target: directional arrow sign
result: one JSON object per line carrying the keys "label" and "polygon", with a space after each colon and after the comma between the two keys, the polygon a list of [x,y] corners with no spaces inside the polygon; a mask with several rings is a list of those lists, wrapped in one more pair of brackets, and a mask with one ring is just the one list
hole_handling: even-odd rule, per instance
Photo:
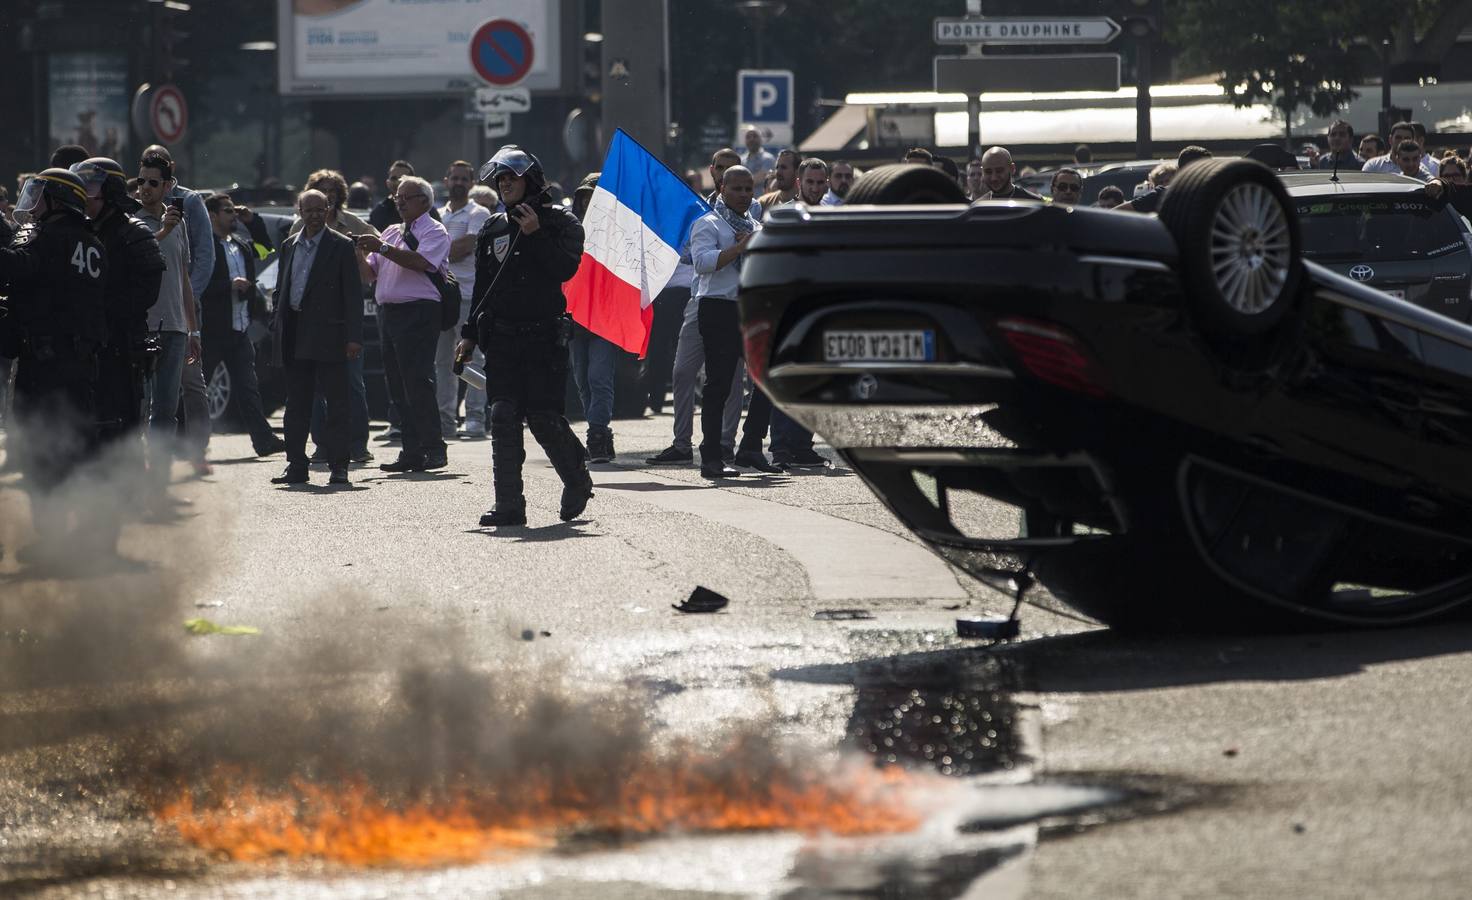
{"label": "directional arrow sign", "polygon": [[1032,17],[938,18],[934,19],[934,41],[939,44],[1037,45],[1042,44],[1102,44],[1110,42],[1121,33],[1121,28],[1113,19],[1102,17]]}

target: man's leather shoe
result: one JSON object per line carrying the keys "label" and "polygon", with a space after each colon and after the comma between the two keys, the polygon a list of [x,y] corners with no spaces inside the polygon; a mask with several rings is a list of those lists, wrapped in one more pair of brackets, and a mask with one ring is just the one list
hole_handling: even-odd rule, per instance
{"label": "man's leather shoe", "polygon": [[771,464],[760,450],[741,450],[736,453],[732,462],[735,466],[748,468],[767,473],[779,473],[783,470]]}
{"label": "man's leather shoe", "polygon": [[593,495],[593,482],[590,475],[584,469],[580,480],[564,487],[561,497],[560,516],[562,521],[570,521],[579,517],[585,509],[589,500]]}
{"label": "man's leather shoe", "polygon": [[271,442],[255,449],[255,456],[262,457],[273,455],[286,450],[286,444],[283,440],[276,438]]}
{"label": "man's leather shoe", "polygon": [[344,466],[332,466],[329,480],[329,484],[345,485],[350,483],[347,468]]}
{"label": "man's leather shoe", "polygon": [[706,462],[701,465],[700,472],[702,476],[708,479],[724,479],[740,477],[742,473],[738,470],[727,465],[723,462]]}
{"label": "man's leather shoe", "polygon": [[289,463],[281,475],[269,479],[272,484],[300,484],[309,482],[309,475],[307,467]]}
{"label": "man's leather shoe", "polygon": [[379,466],[380,470],[395,473],[422,471],[424,467],[424,458],[410,456],[401,453],[393,462],[384,463]]}
{"label": "man's leather shoe", "polygon": [[423,471],[441,469],[448,466],[447,454],[439,454],[426,456],[423,463],[418,470]]}
{"label": "man's leather shoe", "polygon": [[479,521],[480,527],[499,527],[522,526],[527,523],[524,504],[519,505],[503,504],[499,503],[480,517]]}
{"label": "man's leather shoe", "polygon": [[688,449],[683,450],[674,446],[670,446],[653,457],[646,458],[645,463],[651,465],[690,465],[694,459],[692,450]]}

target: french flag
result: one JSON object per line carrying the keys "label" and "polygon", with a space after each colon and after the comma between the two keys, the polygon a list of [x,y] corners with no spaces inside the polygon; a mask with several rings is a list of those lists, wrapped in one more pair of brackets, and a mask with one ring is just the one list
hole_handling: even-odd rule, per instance
{"label": "french flag", "polygon": [[653,299],[668,285],[694,222],[709,211],[709,206],[672,171],[620,129],[616,130],[583,223],[585,231],[584,254],[577,274],[563,286],[569,312],[577,323],[626,350],[644,356],[649,338]]}

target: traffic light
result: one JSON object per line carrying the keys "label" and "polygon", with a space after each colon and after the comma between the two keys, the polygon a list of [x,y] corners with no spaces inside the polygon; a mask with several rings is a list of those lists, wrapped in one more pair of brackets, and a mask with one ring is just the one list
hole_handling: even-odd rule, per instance
{"label": "traffic light", "polygon": [[1163,27],[1163,0],[1119,0],[1115,14],[1123,31],[1135,39],[1143,39],[1159,35]]}
{"label": "traffic light", "polygon": [[167,83],[173,81],[175,72],[188,67],[189,61],[178,54],[189,34],[183,27],[183,16],[191,10],[190,4],[177,0],[153,0],[149,42],[156,83]]}

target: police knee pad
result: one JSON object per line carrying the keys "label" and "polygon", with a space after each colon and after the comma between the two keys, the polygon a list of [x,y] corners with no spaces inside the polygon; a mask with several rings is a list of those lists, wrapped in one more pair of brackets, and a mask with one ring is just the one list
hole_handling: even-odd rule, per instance
{"label": "police knee pad", "polygon": [[489,410],[488,424],[492,426],[520,426],[520,420],[515,402],[504,400],[498,400],[491,403]]}
{"label": "police knee pad", "polygon": [[560,430],[562,416],[558,413],[547,411],[536,411],[527,413],[527,427],[534,435],[555,433]]}

